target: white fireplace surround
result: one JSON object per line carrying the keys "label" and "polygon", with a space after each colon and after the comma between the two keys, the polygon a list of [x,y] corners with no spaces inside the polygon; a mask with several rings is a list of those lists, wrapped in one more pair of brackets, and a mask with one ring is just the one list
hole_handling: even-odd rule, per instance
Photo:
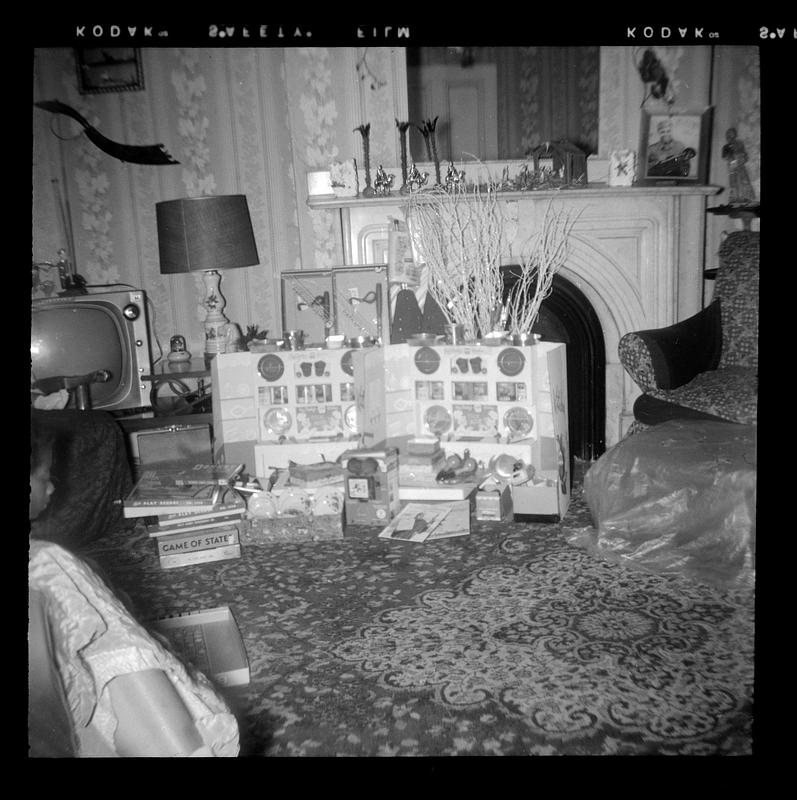
{"label": "white fireplace surround", "polygon": [[[592,305],[602,325],[606,351],[606,447],[620,441],[633,417],[632,406],[640,391],[620,365],[617,348],[620,337],[628,331],[666,326],[698,312],[702,304],[705,211],[706,197],[719,191],[715,186],[634,187],[624,188],[599,185],[582,189],[501,193],[500,200],[515,232],[506,263],[516,261],[518,247],[535,230],[550,201],[577,213],[566,263],[560,274],[580,289]],[[314,209],[339,210],[346,263],[368,263],[367,241],[375,231],[386,232],[391,218],[404,218],[399,199],[388,197],[378,199],[311,197],[308,204]]]}

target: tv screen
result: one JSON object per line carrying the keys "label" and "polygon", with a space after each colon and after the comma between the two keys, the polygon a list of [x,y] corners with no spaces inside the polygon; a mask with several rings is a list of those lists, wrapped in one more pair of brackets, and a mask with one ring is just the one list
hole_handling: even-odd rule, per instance
{"label": "tv screen", "polygon": [[149,385],[141,379],[150,371],[149,343],[143,292],[122,291],[35,300],[32,309],[31,354],[32,373],[35,380],[58,376],[78,376],[101,370],[109,371],[111,379],[104,383],[92,383],[90,387],[91,407],[97,409],[116,410],[149,406]]}

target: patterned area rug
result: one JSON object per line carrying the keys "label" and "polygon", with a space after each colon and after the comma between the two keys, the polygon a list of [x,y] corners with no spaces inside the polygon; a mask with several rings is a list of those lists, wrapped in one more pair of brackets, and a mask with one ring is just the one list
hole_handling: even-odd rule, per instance
{"label": "patterned area rug", "polygon": [[[152,542],[139,534],[115,534],[90,552],[145,617],[228,604],[233,609],[245,640],[252,677],[250,686],[224,691],[241,720],[243,755],[324,756],[607,754],[749,754],[752,750],[754,604],[749,594],[723,590],[675,576],[663,577],[609,562],[567,544],[560,524],[493,524],[474,522],[470,536],[419,544],[377,539],[375,531],[362,531],[337,542],[248,546],[239,560],[166,571],[158,569]],[[578,528],[589,524],[588,513],[577,496],[563,524]]]}

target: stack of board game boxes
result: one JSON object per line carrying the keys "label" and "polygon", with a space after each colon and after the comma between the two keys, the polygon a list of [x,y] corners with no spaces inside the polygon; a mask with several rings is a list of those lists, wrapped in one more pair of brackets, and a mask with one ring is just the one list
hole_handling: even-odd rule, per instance
{"label": "stack of board game boxes", "polygon": [[147,531],[156,544],[160,567],[167,569],[241,557],[240,527],[246,511],[246,502],[233,486],[243,469],[243,464],[197,464],[183,468],[173,467],[145,469],[130,494],[123,502],[123,513],[126,518],[142,518]]}

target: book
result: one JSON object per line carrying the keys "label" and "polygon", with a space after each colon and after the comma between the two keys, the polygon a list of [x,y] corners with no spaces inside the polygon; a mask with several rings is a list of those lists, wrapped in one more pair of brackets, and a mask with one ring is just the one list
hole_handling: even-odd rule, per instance
{"label": "book", "polygon": [[463,500],[469,497],[476,489],[481,478],[475,481],[456,484],[445,484],[433,482],[422,483],[408,482],[400,483],[399,490],[399,496],[401,500],[418,501],[430,501],[434,500],[443,501]]}
{"label": "book", "polygon": [[442,504],[432,504],[408,503],[379,534],[378,538],[417,542],[422,542],[430,535],[439,524],[450,509]]}
{"label": "book", "polygon": [[212,484],[192,485],[176,485],[168,475],[162,475],[156,470],[149,469],[144,471],[132,490],[123,501],[123,514],[127,519],[162,513],[178,513],[196,511],[203,509],[207,510],[217,505],[221,500],[224,487]]}
{"label": "book", "polygon": [[160,566],[165,569],[194,565],[238,558],[241,556],[241,545],[237,544],[226,545],[203,550],[184,553],[179,553],[159,556]]}
{"label": "book", "polygon": [[206,550],[211,548],[239,544],[239,529],[235,527],[229,527],[207,532],[195,532],[187,534],[177,534],[158,537],[156,541],[158,556],[164,556]]}
{"label": "book", "polygon": [[384,538],[415,542],[426,542],[434,540],[470,534],[470,501],[466,499],[450,502],[426,503],[408,503],[399,513],[379,534],[379,538]]}
{"label": "book", "polygon": [[256,477],[245,476],[241,476],[236,478],[230,485],[236,492],[247,494],[254,494],[263,490],[259,481]]}
{"label": "book", "polygon": [[228,606],[170,615],[150,621],[151,626],[161,633],[168,641],[171,647],[181,658],[224,686],[247,685],[250,680],[249,664],[242,636],[234,616]]}
{"label": "book", "polygon": [[462,536],[470,534],[470,515],[471,509],[469,500],[463,500],[438,504],[447,507],[448,509],[441,521],[429,534],[424,541],[428,542],[434,540]]}
{"label": "book", "polygon": [[240,474],[244,468],[244,464],[215,464],[199,463],[190,467],[161,469],[158,470],[159,474],[172,477],[176,485],[190,485],[211,484],[223,486],[230,485]]}
{"label": "book", "polygon": [[243,514],[246,510],[246,501],[234,492],[229,491],[222,495],[222,499],[217,505],[211,508],[197,508],[172,513],[168,509],[152,511],[150,515],[157,516],[157,524],[162,527],[168,527],[188,522],[193,523],[221,518],[232,513]]}
{"label": "book", "polygon": [[344,479],[344,471],[339,463],[323,461],[313,464],[297,464],[290,461],[288,470],[289,480],[292,485],[304,488],[314,487],[337,484],[342,484]]}
{"label": "book", "polygon": [[221,527],[229,527],[243,519],[244,514],[242,509],[241,511],[226,513],[214,518],[204,519],[194,519],[194,515],[184,516],[180,515],[179,519],[168,525],[157,522],[147,523],[145,527],[150,537],[155,537],[172,534],[209,530]]}

